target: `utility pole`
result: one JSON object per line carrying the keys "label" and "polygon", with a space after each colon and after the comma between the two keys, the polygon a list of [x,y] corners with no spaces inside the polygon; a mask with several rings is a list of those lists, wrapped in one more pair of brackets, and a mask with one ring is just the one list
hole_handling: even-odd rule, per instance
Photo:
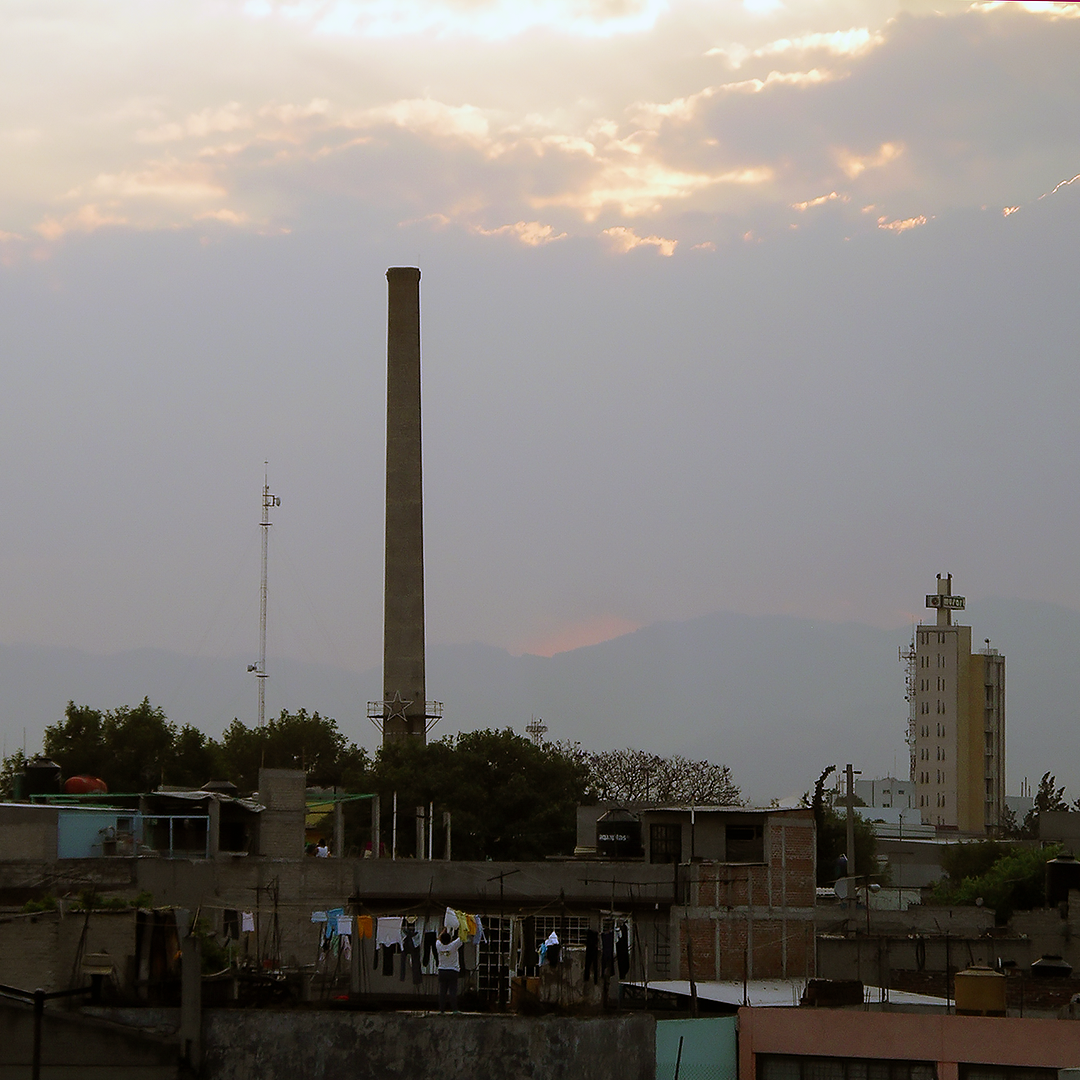
{"label": "utility pole", "polygon": [[[270,492],[266,471],[264,471],[264,482],[262,498],[262,519],[260,613],[260,625],[259,658],[257,663],[248,667],[248,671],[255,673],[258,685],[258,699],[257,722],[260,729],[265,723],[265,681],[267,677],[266,666],[267,600],[268,590],[268,540],[270,525],[269,515],[270,509],[280,505],[280,499]],[[264,469],[269,464],[264,461]]]}
{"label": "utility pole", "polygon": [[855,875],[855,788],[854,771],[849,764],[848,769],[848,796],[847,800],[848,808],[848,877],[852,879]]}

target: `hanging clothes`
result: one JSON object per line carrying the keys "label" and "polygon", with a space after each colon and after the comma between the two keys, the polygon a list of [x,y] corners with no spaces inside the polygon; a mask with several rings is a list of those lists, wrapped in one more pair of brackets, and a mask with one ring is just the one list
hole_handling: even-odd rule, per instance
{"label": "hanging clothes", "polygon": [[394,973],[394,954],[400,950],[400,946],[396,944],[381,946],[382,957],[383,959],[382,974],[387,977],[392,977]]}
{"label": "hanging clothes", "polygon": [[468,941],[470,934],[468,923],[468,917],[466,913],[455,909],[455,915],[458,920],[458,935],[463,944]]}
{"label": "hanging clothes", "polygon": [[630,969],[629,950],[629,931],[626,924],[620,924],[616,940],[616,955],[620,980],[625,980]]}
{"label": "hanging clothes", "polygon": [[480,915],[471,916],[474,920],[476,928],[476,943],[478,944],[487,941]]}
{"label": "hanging clothes", "polygon": [[601,954],[600,962],[601,968],[601,975],[605,977],[613,976],[615,972],[615,960],[614,931],[606,930],[600,934]]}
{"label": "hanging clothes", "polygon": [[255,926],[254,915],[251,911],[242,912],[241,931],[244,932],[255,932]]}
{"label": "hanging clothes", "polygon": [[412,965],[413,979],[413,985],[421,985],[420,954],[420,940],[414,922],[412,925],[405,923],[402,928],[403,950],[400,973],[400,981],[404,981],[406,976],[406,969],[410,961]]}
{"label": "hanging clothes", "polygon": [[401,932],[402,920],[399,916],[386,916],[377,918],[376,942],[377,946],[400,946],[402,942]]}
{"label": "hanging clothes", "polygon": [[434,974],[437,968],[433,966],[437,964],[437,951],[436,947],[437,935],[435,931],[425,931],[422,940],[422,963],[425,974]]}
{"label": "hanging clothes", "polygon": [[447,907],[444,917],[443,922],[444,927],[452,933],[456,933],[459,929],[460,925],[458,914],[454,909]]}
{"label": "hanging clothes", "polygon": [[527,916],[524,921],[521,941],[522,949],[520,965],[523,971],[536,966],[537,961],[535,916]]}
{"label": "hanging clothes", "polygon": [[594,930],[586,930],[584,979],[587,983],[591,972],[593,979],[594,985],[598,982],[599,970],[599,933]]}
{"label": "hanging clothes", "polygon": [[373,937],[373,921],[371,916],[366,915],[356,916],[356,936],[358,940],[367,939]]}

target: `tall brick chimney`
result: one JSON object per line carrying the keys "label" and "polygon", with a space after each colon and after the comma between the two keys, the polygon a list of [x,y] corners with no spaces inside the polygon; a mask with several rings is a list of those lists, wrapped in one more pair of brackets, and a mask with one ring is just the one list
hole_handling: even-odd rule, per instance
{"label": "tall brick chimney", "polygon": [[427,713],[425,669],[425,629],[421,407],[420,269],[396,266],[387,270],[388,302],[384,638],[382,724],[384,744],[412,735],[426,741]]}

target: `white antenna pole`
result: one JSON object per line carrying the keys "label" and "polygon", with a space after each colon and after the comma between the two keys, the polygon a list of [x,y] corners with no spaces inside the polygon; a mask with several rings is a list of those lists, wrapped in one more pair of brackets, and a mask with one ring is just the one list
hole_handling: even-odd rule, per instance
{"label": "white antenna pole", "polygon": [[[266,640],[267,618],[268,568],[268,539],[270,526],[269,513],[271,508],[280,506],[280,499],[270,492],[266,473],[264,470],[264,483],[262,499],[262,516],[261,523],[262,533],[260,611],[260,629],[259,660],[254,669],[258,684],[258,726],[263,728],[265,721]],[[264,461],[264,469],[269,463]]]}

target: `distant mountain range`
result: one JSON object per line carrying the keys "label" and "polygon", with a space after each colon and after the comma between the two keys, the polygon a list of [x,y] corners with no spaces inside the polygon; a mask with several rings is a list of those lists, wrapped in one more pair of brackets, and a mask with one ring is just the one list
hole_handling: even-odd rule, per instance
{"label": "distant mountain range", "polygon": [[[906,770],[906,702],[898,650],[910,640],[910,627],[882,630],[855,623],[817,622],[789,617],[721,613],[682,622],[656,623],[620,638],[550,657],[520,656],[480,644],[431,647],[428,659],[428,695],[445,703],[446,717],[431,735],[481,727],[524,727],[534,715],[546,721],[549,738],[576,740],[589,749],[629,746],[726,762],[744,791],[756,801],[795,796],[811,787],[822,767],[850,761],[868,777]],[[149,698],[177,723],[191,723],[216,736],[236,716],[254,723],[256,689],[245,659],[198,658],[148,648],[102,657],[74,649],[0,645],[0,732],[7,754],[24,743],[37,750],[44,727],[62,716],[67,700],[105,709]],[[979,645],[987,636],[1007,657],[1008,791],[1050,769],[1073,797],[1080,795],[1080,613],[1046,603],[993,599],[972,603],[964,618]],[[348,738],[373,748],[378,736],[366,718],[366,702],[381,695],[379,670],[356,673],[328,666],[270,658],[267,715],[302,707],[335,717]]]}

